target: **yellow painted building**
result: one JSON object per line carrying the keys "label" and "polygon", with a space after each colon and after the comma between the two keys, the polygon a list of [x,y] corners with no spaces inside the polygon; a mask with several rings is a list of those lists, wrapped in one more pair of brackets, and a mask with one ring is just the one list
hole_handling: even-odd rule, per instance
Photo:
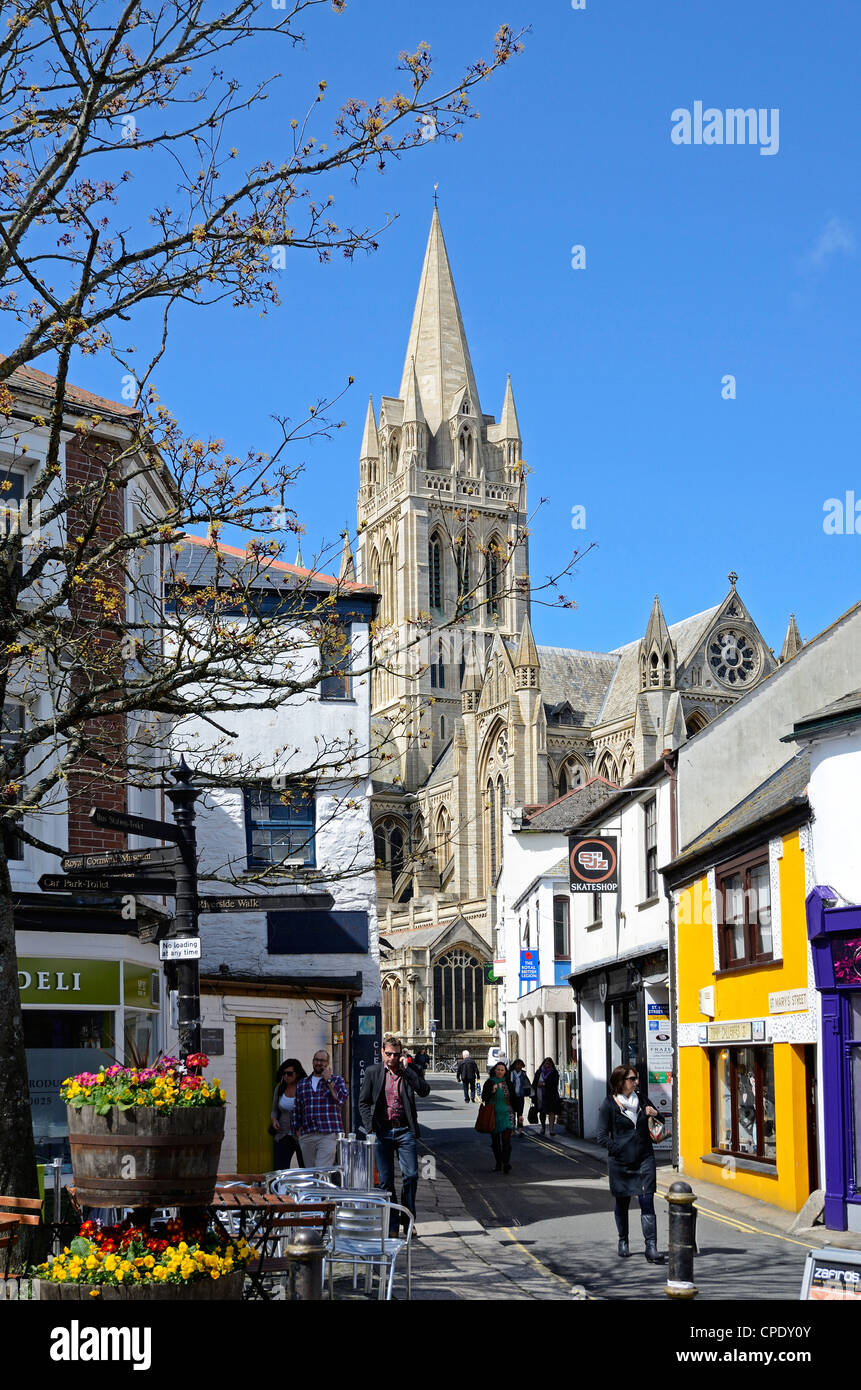
{"label": "yellow painted building", "polygon": [[800,1209],[816,1182],[815,1094],[817,1024],[816,997],[810,972],[805,913],[805,860],[809,815],[805,792],[809,768],[804,756],[797,757],[677,857],[666,873],[674,891],[680,1169],[687,1178],[733,1181],[739,1191],[791,1211]]}

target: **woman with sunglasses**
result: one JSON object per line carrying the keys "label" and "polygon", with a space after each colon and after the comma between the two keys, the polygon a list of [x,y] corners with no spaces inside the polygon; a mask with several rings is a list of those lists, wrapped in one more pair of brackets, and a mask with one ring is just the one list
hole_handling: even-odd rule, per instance
{"label": "woman with sunglasses", "polygon": [[276,1170],[289,1168],[295,1154],[299,1168],[303,1166],[303,1159],[299,1141],[294,1132],[292,1120],[297,1082],[307,1075],[299,1059],[291,1058],[285,1060],[278,1069],[272,1107],[270,1133],[275,1140],[274,1166]]}
{"label": "woman with sunglasses", "polygon": [[637,1070],[631,1065],[616,1067],[611,1074],[608,1095],[599,1108],[597,1142],[607,1148],[610,1189],[615,1198],[615,1218],[618,1235],[618,1255],[623,1258],[629,1257],[629,1207],[632,1196],[638,1198],[645,1245],[645,1259],[651,1263],[664,1263],[657,1249],[657,1221],[654,1205],[656,1186],[656,1166],[648,1119],[659,1114],[647,1097],[640,1097],[638,1090],[639,1080]]}

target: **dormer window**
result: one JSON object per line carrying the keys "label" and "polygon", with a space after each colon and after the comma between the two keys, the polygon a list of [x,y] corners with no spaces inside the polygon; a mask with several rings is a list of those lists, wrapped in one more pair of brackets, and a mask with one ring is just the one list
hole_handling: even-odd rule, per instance
{"label": "dormer window", "polygon": [[461,409],[461,413],[466,416],[471,415],[471,403],[467,394],[464,398]]}

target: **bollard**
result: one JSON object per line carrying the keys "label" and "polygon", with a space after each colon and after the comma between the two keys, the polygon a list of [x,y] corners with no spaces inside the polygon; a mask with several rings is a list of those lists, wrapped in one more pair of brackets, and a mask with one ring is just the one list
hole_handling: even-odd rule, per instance
{"label": "bollard", "polygon": [[306,1227],[297,1231],[286,1249],[286,1255],[291,1264],[291,1272],[294,1282],[295,1298],[300,1301],[322,1301],[323,1281],[324,1231],[318,1227]]}
{"label": "bollard", "polygon": [[689,1184],[679,1181],[672,1184],[666,1196],[669,1207],[669,1258],[668,1278],[665,1288],[667,1298],[692,1299],[699,1293],[693,1281],[695,1196]]}

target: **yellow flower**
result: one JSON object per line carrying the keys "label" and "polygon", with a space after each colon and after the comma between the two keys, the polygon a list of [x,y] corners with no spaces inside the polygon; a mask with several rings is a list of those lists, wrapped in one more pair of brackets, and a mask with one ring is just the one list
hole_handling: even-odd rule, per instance
{"label": "yellow flower", "polygon": [[86,1265],[87,1269],[94,1269],[98,1264],[98,1260],[94,1254],[90,1254],[86,1260]]}
{"label": "yellow flower", "polygon": [[104,1263],[104,1267],[107,1272],[112,1272],[117,1269],[118,1263],[117,1256],[111,1254],[106,1257]]}
{"label": "yellow flower", "polygon": [[211,1270],[211,1279],[216,1280],[220,1278],[220,1272],[216,1269]]}
{"label": "yellow flower", "polygon": [[89,1291],[89,1297],[96,1297],[100,1296],[100,1291],[98,1288],[94,1288]]}

